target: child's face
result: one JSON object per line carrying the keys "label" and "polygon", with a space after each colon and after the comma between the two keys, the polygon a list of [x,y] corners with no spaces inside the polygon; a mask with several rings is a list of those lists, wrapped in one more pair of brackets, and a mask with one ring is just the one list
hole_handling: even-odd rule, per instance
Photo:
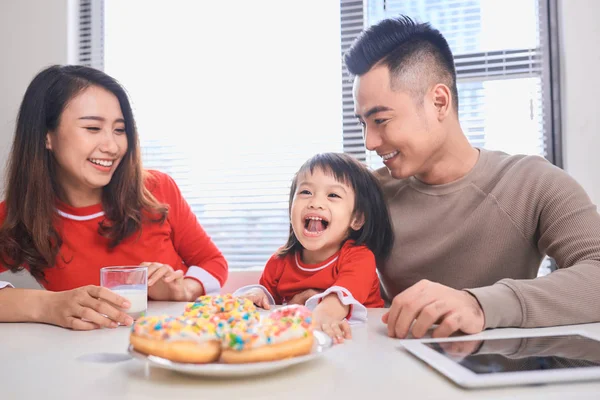
{"label": "child's face", "polygon": [[339,182],[331,175],[316,168],[313,173],[309,172],[298,177],[298,183],[291,209],[291,222],[294,233],[304,248],[302,255],[303,261],[307,263],[318,263],[324,261],[339,250],[343,242],[347,237],[351,229],[358,230],[363,225],[353,214],[355,199],[355,192],[350,186]]}

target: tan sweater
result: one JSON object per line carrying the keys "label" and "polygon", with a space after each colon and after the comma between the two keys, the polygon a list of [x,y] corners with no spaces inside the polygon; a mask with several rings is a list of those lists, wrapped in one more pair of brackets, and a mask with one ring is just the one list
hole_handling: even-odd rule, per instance
{"label": "tan sweater", "polygon": [[[424,278],[458,289],[468,289],[479,301],[485,314],[485,327],[539,327],[600,321],[600,215],[581,186],[570,176],[541,157],[520,155],[510,156],[504,153],[481,150],[479,160],[469,174],[457,181],[442,185],[427,185],[414,178],[394,180],[385,168],[375,171],[382,183],[393,221],[396,238],[392,254],[386,263],[380,266],[381,279],[389,299]],[[554,258],[560,269],[545,277],[535,278],[541,261],[546,254]]]}

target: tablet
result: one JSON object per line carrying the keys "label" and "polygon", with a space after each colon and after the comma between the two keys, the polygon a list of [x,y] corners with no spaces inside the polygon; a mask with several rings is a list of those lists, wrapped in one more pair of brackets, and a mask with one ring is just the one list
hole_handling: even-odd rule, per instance
{"label": "tablet", "polygon": [[518,335],[477,339],[470,337],[443,339],[403,340],[402,344],[410,353],[419,358],[460,386],[467,388],[479,388],[497,386],[539,384],[593,380],[600,380],[600,341],[578,332],[556,334]]}

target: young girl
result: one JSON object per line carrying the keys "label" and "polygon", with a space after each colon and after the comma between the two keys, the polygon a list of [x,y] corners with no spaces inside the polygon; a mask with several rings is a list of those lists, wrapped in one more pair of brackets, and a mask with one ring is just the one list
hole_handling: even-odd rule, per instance
{"label": "young girl", "polygon": [[235,294],[252,300],[256,305],[268,309],[273,304],[286,304],[301,303],[312,309],[316,325],[338,342],[350,337],[350,330],[347,322],[361,322],[366,320],[366,308],[383,307],[376,265],[387,257],[393,244],[393,234],[387,207],[377,180],[367,168],[355,159],[345,154],[326,153],[314,156],[301,167],[294,177],[290,192],[290,231],[288,241],[267,263],[260,279],[260,285],[252,285],[238,289]]}
{"label": "young girl", "polygon": [[25,267],[48,291],[15,289],[6,282],[0,282],[0,322],[42,322],[75,329],[92,329],[132,323],[132,319],[118,308],[129,308],[127,300],[99,285],[100,268],[106,265],[148,265],[148,296],[155,300],[190,301],[203,294],[219,291],[227,276],[227,262],[200,225],[172,179],[163,173],[142,170],[138,137],[131,107],[125,91],[114,79],[100,71],[80,66],[52,66],[39,73],[27,88],[19,112],[8,172],[5,202],[0,203],[0,273],[7,269],[17,271]]}

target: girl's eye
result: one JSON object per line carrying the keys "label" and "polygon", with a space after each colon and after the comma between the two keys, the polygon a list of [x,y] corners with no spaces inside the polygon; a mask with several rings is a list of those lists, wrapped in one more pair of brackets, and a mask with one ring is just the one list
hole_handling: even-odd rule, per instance
{"label": "girl's eye", "polygon": [[330,193],[329,196],[329,197],[336,198],[341,198],[341,196],[338,196],[340,195],[334,193]]}

